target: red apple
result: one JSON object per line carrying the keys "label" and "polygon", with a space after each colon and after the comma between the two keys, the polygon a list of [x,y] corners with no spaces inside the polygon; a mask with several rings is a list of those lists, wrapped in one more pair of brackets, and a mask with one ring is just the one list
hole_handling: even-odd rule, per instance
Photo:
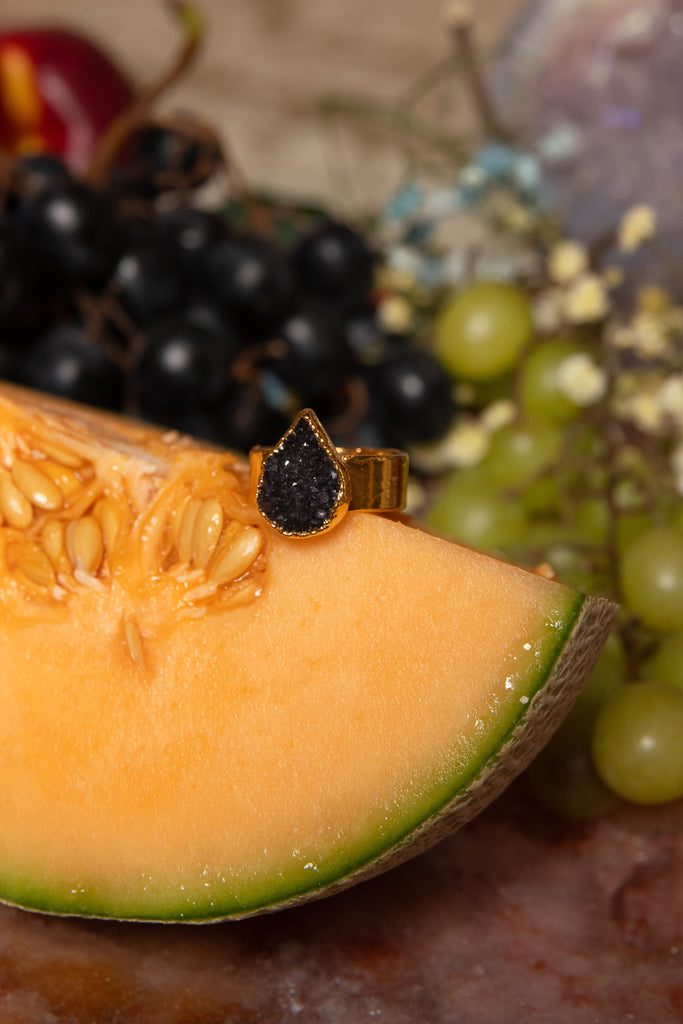
{"label": "red apple", "polygon": [[129,106],[135,95],[134,86],[99,47],[80,35],[64,29],[43,27],[0,31],[0,146],[9,153],[49,151],[60,155],[75,173],[84,172],[88,167],[102,134],[113,119]]}

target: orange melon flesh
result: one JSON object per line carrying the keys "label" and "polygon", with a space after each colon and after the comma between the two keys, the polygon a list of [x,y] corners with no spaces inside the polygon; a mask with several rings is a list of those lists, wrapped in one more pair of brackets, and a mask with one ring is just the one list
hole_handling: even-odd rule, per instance
{"label": "orange melon flesh", "polygon": [[[306,540],[284,539],[264,525],[264,569],[246,600],[206,605],[201,614],[186,613],[173,587],[132,584],[124,572],[51,603],[0,574],[0,898],[18,905],[60,913],[166,920],[203,920],[248,914],[326,891],[402,857],[408,836],[418,849],[470,815],[528,761],[571,702],[596,658],[613,613],[611,607],[543,577],[428,534],[404,522],[358,511],[325,536]],[[112,439],[94,441],[88,419],[76,427],[99,454],[93,457],[105,482],[112,475]],[[11,392],[0,398],[0,424],[37,414]],[[117,472],[139,477],[141,460],[129,446]],[[163,486],[173,488],[174,466],[188,457],[170,446]],[[132,655],[123,626],[134,616],[137,644]],[[215,464],[216,454],[192,449],[195,464]],[[161,438],[150,431],[158,472]],[[245,522],[257,521],[244,495]],[[48,401],[39,414],[49,425],[52,407]],[[222,457],[225,473],[245,475]]]}

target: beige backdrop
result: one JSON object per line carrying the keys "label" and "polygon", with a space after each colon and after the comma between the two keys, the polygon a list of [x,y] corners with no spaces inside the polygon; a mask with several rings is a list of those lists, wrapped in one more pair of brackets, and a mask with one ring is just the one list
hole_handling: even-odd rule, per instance
{"label": "beige backdrop", "polygon": [[[363,98],[363,103],[392,103],[416,77],[448,53],[443,18],[444,0],[200,0],[208,25],[204,54],[182,83],[167,97],[164,106],[201,113],[220,127],[251,184],[334,201],[349,212],[370,206],[390,189],[399,175],[396,144],[368,118],[335,120],[341,131],[342,146],[330,143],[330,120],[322,121],[315,109],[320,97],[332,94]],[[60,22],[99,38],[136,79],[143,81],[161,71],[178,41],[178,32],[160,0],[1,0],[0,19],[6,26],[35,22]],[[522,6],[524,0],[475,0],[478,39],[483,53],[490,53]],[[453,107],[444,116],[458,118],[463,103],[453,94]]]}

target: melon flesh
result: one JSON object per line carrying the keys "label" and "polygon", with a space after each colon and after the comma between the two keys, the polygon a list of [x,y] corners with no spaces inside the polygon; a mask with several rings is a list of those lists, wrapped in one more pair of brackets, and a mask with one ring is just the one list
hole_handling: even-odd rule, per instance
{"label": "melon flesh", "polygon": [[[285,540],[265,525],[261,575],[245,600],[204,605],[200,613],[187,614],[173,589],[132,584],[124,572],[100,586],[77,586],[65,601],[42,601],[0,573],[0,899],[49,912],[159,920],[204,920],[255,913],[333,890],[383,868],[467,820],[528,762],[574,699],[600,651],[614,608],[541,576],[423,532],[405,521],[357,512],[324,537]],[[35,414],[11,394],[4,399],[5,420]],[[110,437],[94,459],[104,480],[112,470]],[[139,480],[142,458],[127,446],[124,471]],[[170,447],[163,485],[173,488],[174,461],[187,457]],[[137,639],[132,655],[123,626],[133,620]],[[217,458],[196,449],[195,464]],[[163,450],[154,435],[156,474]],[[49,422],[50,402],[39,413]]]}

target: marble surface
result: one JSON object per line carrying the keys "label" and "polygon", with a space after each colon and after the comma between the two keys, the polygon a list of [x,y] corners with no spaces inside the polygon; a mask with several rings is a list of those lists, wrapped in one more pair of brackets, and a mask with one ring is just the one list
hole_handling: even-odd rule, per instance
{"label": "marble surface", "polygon": [[404,1024],[624,1024],[634,1021],[681,1024],[683,1015],[683,802],[667,809],[622,811],[591,825],[566,825],[534,812],[518,787],[455,836],[397,869],[336,896],[297,909],[231,923],[212,925],[150,925],[51,918],[10,908],[0,908],[0,1020],[5,1024]]}

